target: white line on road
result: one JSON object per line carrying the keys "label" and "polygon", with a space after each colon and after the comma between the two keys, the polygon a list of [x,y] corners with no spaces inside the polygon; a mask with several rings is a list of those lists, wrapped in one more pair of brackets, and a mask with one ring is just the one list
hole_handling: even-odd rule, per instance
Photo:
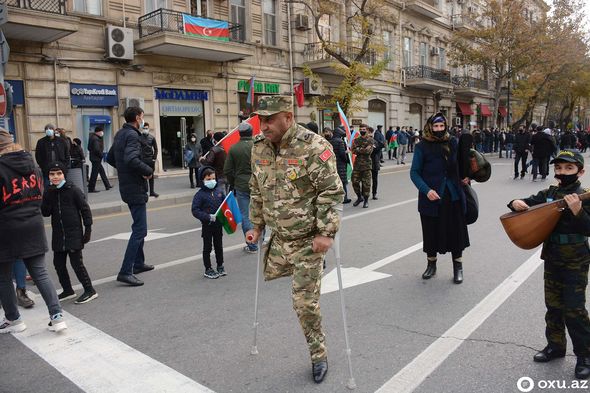
{"label": "white line on road", "polygon": [[59,333],[52,333],[47,330],[48,317],[44,307],[36,307],[30,310],[22,310],[23,315],[29,327],[23,332],[12,335],[79,387],[83,391],[90,393],[133,393],[137,392],[148,393],[178,392],[193,393],[213,393],[213,391],[182,374],[88,324],[68,313],[63,312],[69,328]]}
{"label": "white line on road", "polygon": [[411,393],[432,373],[492,314],[532,275],[542,262],[539,250],[509,276],[473,308],[435,341],[381,387],[376,393]]}

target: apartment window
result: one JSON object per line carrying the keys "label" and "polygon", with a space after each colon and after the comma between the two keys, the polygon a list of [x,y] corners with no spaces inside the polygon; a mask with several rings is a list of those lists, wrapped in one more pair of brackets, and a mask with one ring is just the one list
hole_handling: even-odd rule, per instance
{"label": "apartment window", "polygon": [[428,44],[424,42],[421,42],[420,45],[420,66],[428,66]]}
{"label": "apartment window", "polygon": [[392,35],[390,31],[383,31],[383,35],[384,55],[385,59],[389,60],[389,62],[387,66],[389,69],[393,69],[394,65],[393,48],[392,41],[391,39]]}
{"label": "apartment window", "polygon": [[329,14],[323,14],[320,18],[318,23],[319,29],[320,32],[325,42],[326,41],[331,41],[331,18]]}
{"label": "apartment window", "polygon": [[167,8],[167,0],[145,0],[145,14],[155,11],[159,9],[163,9]]}
{"label": "apartment window", "polygon": [[208,17],[209,13],[208,0],[191,0],[191,5],[193,8],[196,7],[196,15],[198,15],[204,17]]}
{"label": "apartment window", "polygon": [[94,15],[102,15],[102,0],[74,0],[74,11],[77,12]]}
{"label": "apartment window", "polygon": [[276,46],[277,44],[277,27],[276,4],[276,0],[264,0],[263,5],[264,20],[265,38],[265,45]]}
{"label": "apartment window", "polygon": [[241,41],[245,41],[245,34],[246,12],[246,7],[245,0],[230,0],[230,16],[231,22],[240,25],[240,28],[232,31],[232,40]]}
{"label": "apartment window", "polygon": [[440,47],[439,49],[438,64],[438,68],[441,69],[446,69],[446,52],[445,48]]}
{"label": "apartment window", "polygon": [[409,37],[404,37],[403,40],[403,63],[404,67],[411,67],[412,65],[412,39]]}

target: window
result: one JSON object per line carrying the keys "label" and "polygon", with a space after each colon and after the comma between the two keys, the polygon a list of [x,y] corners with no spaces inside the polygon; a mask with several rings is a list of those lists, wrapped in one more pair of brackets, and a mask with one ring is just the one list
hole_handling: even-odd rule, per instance
{"label": "window", "polygon": [[103,15],[102,8],[102,0],[74,0],[74,6],[73,11],[77,12],[94,15]]}
{"label": "window", "polygon": [[403,40],[403,63],[404,67],[411,67],[412,65],[412,39],[409,37],[404,37]]}
{"label": "window", "polygon": [[438,68],[443,70],[446,69],[446,52],[445,48],[440,47],[439,49],[438,64]]}
{"label": "window", "polygon": [[387,66],[389,69],[393,69],[394,67],[393,47],[391,39],[391,35],[392,36],[390,31],[383,31],[383,36],[384,54],[384,58],[389,60],[389,62]]}
{"label": "window", "polygon": [[420,45],[420,66],[428,66],[428,44],[424,42],[421,42]]}
{"label": "window", "polygon": [[263,4],[264,22],[264,36],[266,45],[277,46],[277,27],[276,4],[276,0],[264,0]]}
{"label": "window", "polygon": [[245,31],[246,15],[246,11],[245,0],[230,0],[230,16],[231,22],[240,25],[239,29],[232,30],[231,36],[232,40],[239,41],[245,41]]}
{"label": "window", "polygon": [[163,9],[167,8],[167,0],[145,0],[145,14],[155,11],[159,9]]}
{"label": "window", "polygon": [[324,40],[330,42],[331,40],[331,25],[330,20],[331,18],[329,14],[323,14],[320,18],[318,23],[320,32]]}
{"label": "window", "polygon": [[[208,0],[192,0],[191,3],[192,9],[194,10],[195,14],[204,17],[208,17],[209,13]],[[193,8],[196,7],[196,10]]]}

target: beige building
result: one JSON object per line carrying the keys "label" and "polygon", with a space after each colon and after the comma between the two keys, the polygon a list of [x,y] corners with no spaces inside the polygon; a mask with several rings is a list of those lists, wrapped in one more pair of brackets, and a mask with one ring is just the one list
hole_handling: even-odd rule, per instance
{"label": "beige building", "polygon": [[[105,139],[107,150],[115,133],[123,123],[122,113],[127,106],[138,105],[144,108],[146,119],[153,129],[161,151],[157,172],[182,170],[182,147],[191,132],[202,138],[206,130],[224,131],[237,126],[240,111],[247,114],[250,108],[246,101],[250,78],[254,76],[256,97],[266,94],[290,94],[293,83],[305,82],[306,106],[296,109],[297,122],[314,120],[322,126],[335,126],[335,108],[317,108],[310,105],[312,97],[329,96],[340,79],[331,66],[332,62],[320,48],[308,14],[300,4],[287,5],[284,0],[7,0],[8,22],[1,27],[10,45],[10,58],[5,70],[5,79],[13,85],[14,111],[6,124],[26,148],[33,150],[47,122],[69,130],[69,137],[79,137],[85,146],[90,131],[99,123],[106,127]],[[477,13],[476,3],[468,0],[408,0],[390,2],[390,16],[380,22],[377,34],[391,60],[387,69],[378,80],[365,81],[374,93],[350,121],[384,126],[411,125],[420,129],[426,118],[437,108],[445,111],[455,122],[483,127],[489,124],[491,102],[485,75],[475,70],[451,70],[447,56],[453,30],[473,28],[472,14]],[[347,41],[345,18],[351,11],[343,1],[333,0],[333,14],[322,16],[321,29],[330,40]],[[317,76],[317,80],[305,80],[302,65],[307,63]],[[227,36],[227,40],[211,39],[217,33]],[[371,55],[365,61],[375,62],[378,55]],[[289,34],[288,17],[290,12],[291,29]]]}

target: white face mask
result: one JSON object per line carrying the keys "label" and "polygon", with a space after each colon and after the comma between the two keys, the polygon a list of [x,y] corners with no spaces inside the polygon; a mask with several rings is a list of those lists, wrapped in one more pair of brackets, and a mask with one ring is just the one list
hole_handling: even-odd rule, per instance
{"label": "white face mask", "polygon": [[194,142],[192,143],[196,142],[196,138],[191,138],[191,142]]}
{"label": "white face mask", "polygon": [[203,183],[206,187],[210,189],[214,189],[217,183],[216,180],[204,180]]}
{"label": "white face mask", "polygon": [[55,134],[53,129],[48,129],[45,131],[47,136],[49,137],[53,137]]}
{"label": "white face mask", "polygon": [[142,128],[142,134],[146,135],[149,134],[149,129],[144,128],[143,130]]}

